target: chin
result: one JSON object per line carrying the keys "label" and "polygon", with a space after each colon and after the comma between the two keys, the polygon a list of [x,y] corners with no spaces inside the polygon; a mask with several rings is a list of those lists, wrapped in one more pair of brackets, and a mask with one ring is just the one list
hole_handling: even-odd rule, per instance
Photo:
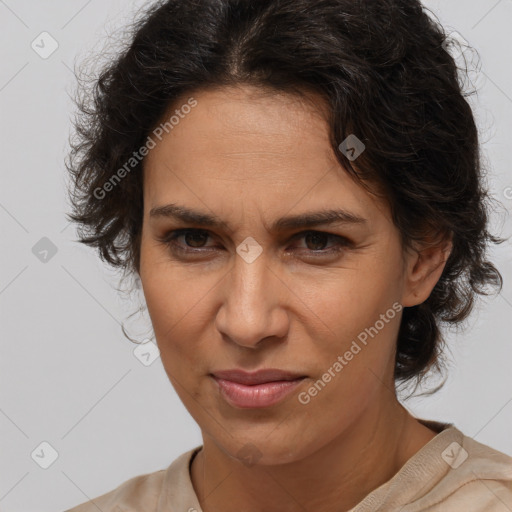
{"label": "chin", "polygon": [[319,448],[315,443],[298,445],[297,440],[297,432],[283,432],[278,435],[249,436],[245,435],[240,437],[234,436],[224,440],[226,443],[221,444],[217,441],[214,441],[222,451],[232,458],[237,460],[246,466],[251,467],[256,465],[261,466],[273,466],[282,465],[295,462],[304,458],[313,453]]}

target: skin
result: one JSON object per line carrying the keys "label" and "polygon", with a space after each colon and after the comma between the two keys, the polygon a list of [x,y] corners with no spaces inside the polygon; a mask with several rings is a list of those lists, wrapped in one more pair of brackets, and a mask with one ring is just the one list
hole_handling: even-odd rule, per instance
{"label": "skin", "polygon": [[[144,212],[141,244],[140,277],[164,367],[180,398],[201,429],[204,447],[194,459],[190,476],[204,512],[321,510],[325,512],[348,510],[391,477],[437,433],[420,424],[396,399],[393,377],[395,348],[401,313],[396,315],[308,404],[300,404],[297,394],[308,390],[349,348],[353,340],[396,303],[408,307],[424,302],[441,275],[450,247],[446,242],[404,251],[387,206],[353,181],[337,161],[330,146],[322,101],[311,95],[312,103],[293,95],[272,93],[247,86],[204,90],[193,95],[198,104],[150,151],[144,162]],[[209,374],[214,370],[280,368],[308,376],[295,392],[275,406],[259,409],[243,409],[231,406],[222,397]],[[267,229],[278,217],[325,209],[342,208],[365,219],[363,223],[306,228],[347,238],[353,243],[329,255],[337,240],[324,237],[316,241],[300,235],[305,229],[272,232]],[[164,217],[150,217],[151,209],[173,203],[219,216],[225,224],[213,229]],[[160,239],[171,231],[183,228],[207,229],[209,237],[182,236],[175,241],[180,247],[204,252],[188,255],[175,252]],[[250,265],[235,250],[248,237],[254,237],[263,251]],[[259,457],[252,466],[243,464],[237,452],[249,443],[257,447]]]}

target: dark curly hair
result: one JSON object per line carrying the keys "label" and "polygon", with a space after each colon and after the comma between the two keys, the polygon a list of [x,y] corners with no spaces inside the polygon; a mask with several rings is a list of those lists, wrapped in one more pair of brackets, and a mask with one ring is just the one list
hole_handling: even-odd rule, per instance
{"label": "dark curly hair", "polygon": [[[130,26],[130,40],[76,98],[78,109],[67,166],[75,186],[70,192],[73,211],[67,218],[79,224],[79,242],[98,248],[103,261],[136,275],[138,271],[143,205],[143,158],[107,193],[98,193],[129,160],[176,101],[202,89],[243,84],[296,94],[313,91],[327,102],[331,145],[338,161],[360,185],[376,184],[387,201],[404,247],[425,239],[426,234],[452,238],[453,248],[442,275],[428,299],[420,305],[404,309],[397,342],[395,381],[420,381],[429,369],[440,369],[444,341],[440,329],[442,322],[457,326],[471,313],[477,293],[487,295],[489,287],[502,289],[502,276],[486,258],[487,244],[503,242],[488,231],[491,198],[484,185],[478,133],[456,61],[449,51],[454,44],[435,17],[417,0],[170,0],[152,5]],[[354,133],[367,147],[357,160],[357,166],[338,149],[341,142]]]}

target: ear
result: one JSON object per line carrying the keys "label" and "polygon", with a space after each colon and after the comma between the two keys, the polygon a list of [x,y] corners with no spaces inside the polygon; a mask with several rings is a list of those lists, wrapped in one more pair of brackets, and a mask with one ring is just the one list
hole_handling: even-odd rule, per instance
{"label": "ear", "polygon": [[438,239],[435,243],[429,238],[407,250],[405,257],[405,276],[402,303],[403,307],[408,307],[421,304],[428,298],[441,276],[452,249],[452,236]]}

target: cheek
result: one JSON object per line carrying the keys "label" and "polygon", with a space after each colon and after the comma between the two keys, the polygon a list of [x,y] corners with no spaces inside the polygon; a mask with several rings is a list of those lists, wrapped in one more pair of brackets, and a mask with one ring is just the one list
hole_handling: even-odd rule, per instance
{"label": "cheek", "polygon": [[302,308],[310,318],[305,324],[318,332],[324,332],[333,339],[348,341],[356,337],[367,328],[373,326],[376,321],[392,307],[399,297],[396,274],[386,269],[379,271],[372,265],[371,271],[363,268],[342,270],[310,280],[299,279],[293,286],[294,293],[299,297],[306,308]]}
{"label": "cheek", "polygon": [[165,256],[165,250],[161,247],[142,241],[141,253],[140,275],[144,294],[155,330],[162,334],[169,330],[183,318],[193,305],[195,290],[195,286],[188,286],[187,276],[174,265],[170,258]]}
{"label": "cheek", "polygon": [[190,325],[192,317],[197,320],[198,314],[194,305],[198,302],[197,287],[188,285],[183,276],[173,270],[170,263],[160,263],[146,256],[141,262],[141,270],[140,274],[144,294],[155,335],[163,361],[169,352],[184,352],[185,343],[184,334],[194,326]]}
{"label": "cheek", "polygon": [[358,410],[373,394],[391,370],[394,363],[394,353],[400,318],[399,281],[395,266],[390,265],[382,259],[374,257],[368,259],[366,264],[338,270],[335,275],[329,274],[311,281],[298,280],[294,288],[298,296],[307,297],[305,301],[308,318],[301,320],[306,329],[310,328],[309,337],[313,340],[318,340],[314,348],[316,359],[317,379],[322,379],[323,372],[330,372],[326,378],[331,379],[315,404],[320,407],[329,407],[329,400],[340,400],[346,410]]}

